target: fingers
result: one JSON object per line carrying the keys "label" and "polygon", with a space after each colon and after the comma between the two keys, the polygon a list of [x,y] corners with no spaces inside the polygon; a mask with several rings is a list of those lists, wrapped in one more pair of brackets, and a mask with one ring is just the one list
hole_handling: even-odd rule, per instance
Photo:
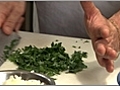
{"label": "fingers", "polygon": [[104,56],[106,52],[106,46],[105,48],[106,43],[104,41],[103,44],[98,42],[97,42],[95,44],[95,49],[96,53],[100,56]]}
{"label": "fingers", "polygon": [[[15,8],[11,11],[4,24],[3,27],[2,27],[4,32],[9,35],[9,34],[13,33],[12,32],[15,28],[17,24],[20,26],[20,22],[22,23],[23,19],[21,17],[24,13],[24,8],[18,7]],[[20,28],[18,27],[18,25],[16,29]],[[19,20],[20,20],[20,21],[19,21]]]}
{"label": "fingers", "polygon": [[117,52],[113,49],[110,47],[109,46],[107,41],[103,39],[101,40],[99,40],[94,43],[94,48],[97,54],[98,55],[104,58],[109,59],[115,60],[117,56]]}
{"label": "fingers", "polygon": [[108,72],[110,72],[110,73],[114,71],[114,60],[108,59],[106,59],[96,54],[96,57],[98,61],[99,65],[102,65],[100,66],[105,67]]}
{"label": "fingers", "polygon": [[23,16],[22,18],[21,16],[17,23],[15,27],[15,31],[18,31],[22,25],[22,24],[24,20]]}
{"label": "fingers", "polygon": [[95,38],[97,39],[102,38],[106,38],[110,35],[110,31],[108,26],[104,25],[106,26],[101,25],[103,26],[98,26],[101,28],[96,29],[95,32],[96,33],[95,36],[96,34]]}
{"label": "fingers", "polygon": [[114,71],[114,61],[110,59],[100,58],[102,57],[97,56],[98,63],[102,66],[106,68],[107,71],[111,73],[112,72]]}
{"label": "fingers", "polygon": [[114,28],[111,29],[109,26],[108,21],[105,20],[107,19],[100,19],[98,18],[102,17],[99,13],[99,17],[97,18],[93,16],[91,16],[92,20],[87,20],[89,19],[85,18],[85,24],[87,28],[87,32],[91,39],[96,41],[96,40],[100,39],[104,39],[109,37],[111,33],[111,30]]}
{"label": "fingers", "polygon": [[106,70],[111,73],[112,72],[114,71],[114,61],[113,60],[103,59],[103,62],[104,60]]}
{"label": "fingers", "polygon": [[21,16],[18,14],[20,14],[17,10],[13,10],[9,16],[6,20],[3,26],[3,29],[6,34],[11,34],[16,25],[16,24]]}
{"label": "fingers", "polygon": [[10,35],[8,34],[11,34],[17,22],[18,18],[19,17],[16,18],[15,16],[15,19],[13,14],[10,14],[10,15],[5,22],[3,26],[3,30],[6,34]]}
{"label": "fingers", "polygon": [[99,65],[102,65],[100,66],[105,67],[105,64],[103,60],[102,61],[102,57],[101,57],[95,53],[96,55],[96,57],[98,61]]}
{"label": "fingers", "polygon": [[2,27],[2,25],[5,21],[10,12],[12,8],[12,6],[7,2],[1,2],[0,7],[0,27]]}
{"label": "fingers", "polygon": [[118,56],[117,52],[110,47],[108,45],[106,40],[102,39],[102,40],[97,41],[94,43],[93,41],[94,45],[94,48],[98,62],[101,66],[105,67],[108,72],[113,72],[114,68],[114,62],[117,56]]}

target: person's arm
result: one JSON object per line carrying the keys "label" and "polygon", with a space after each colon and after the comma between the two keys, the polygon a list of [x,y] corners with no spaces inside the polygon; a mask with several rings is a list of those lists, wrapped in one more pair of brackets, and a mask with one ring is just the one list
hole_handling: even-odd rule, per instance
{"label": "person's arm", "polygon": [[94,4],[93,2],[89,1],[80,1],[80,3],[83,9],[85,17],[84,16],[85,20],[85,23],[88,34],[90,36],[92,43],[94,51],[95,51],[96,57],[100,65],[106,68],[108,72],[113,72],[114,68],[114,59],[115,61],[118,55],[118,51],[120,51],[120,40],[119,25],[120,27],[119,21],[120,19],[119,12],[118,12],[115,14],[109,19],[105,18],[100,11]]}

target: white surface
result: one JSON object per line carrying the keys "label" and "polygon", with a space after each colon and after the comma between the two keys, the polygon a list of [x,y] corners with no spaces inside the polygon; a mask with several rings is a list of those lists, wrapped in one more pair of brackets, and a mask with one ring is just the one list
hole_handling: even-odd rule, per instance
{"label": "white surface", "polygon": [[[80,50],[89,52],[88,53],[88,57],[85,61],[85,63],[88,67],[87,69],[83,71],[76,74],[66,74],[62,73],[61,75],[56,76],[57,78],[57,80],[55,81],[57,85],[117,85],[117,75],[120,69],[120,64],[119,66],[120,60],[117,60],[115,63],[115,68],[114,72],[110,74],[106,72],[106,70],[99,66],[95,57],[92,47],[91,42],[87,43],[82,43],[86,40],[82,40],[79,38],[74,38],[58,36],[49,35],[33,33],[23,32],[19,32],[19,33],[22,38],[20,44],[16,47],[18,48],[25,47],[23,46],[30,45],[35,45],[39,47],[43,47],[48,46],[52,43],[51,42],[56,40],[56,39],[62,42],[64,47],[66,48],[66,53],[67,51],[70,55],[76,49],[72,47],[73,45],[80,46],[81,46],[81,48]],[[16,69],[17,66],[12,63],[8,61],[6,61],[0,68],[0,70],[15,69]],[[78,41],[77,43],[75,42]]]}

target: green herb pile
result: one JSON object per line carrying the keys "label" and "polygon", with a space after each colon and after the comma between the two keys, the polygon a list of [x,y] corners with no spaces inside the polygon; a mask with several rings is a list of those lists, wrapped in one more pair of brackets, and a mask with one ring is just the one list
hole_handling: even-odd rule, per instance
{"label": "green herb pile", "polygon": [[66,51],[64,47],[63,47],[61,42],[58,43],[52,42],[50,47],[39,48],[35,46],[30,45],[20,49],[20,48],[17,49],[12,51],[12,53],[9,52],[12,50],[13,42],[12,43],[10,46],[6,46],[4,52],[6,60],[7,59],[15,63],[18,67],[18,69],[30,71],[34,70],[34,71],[38,73],[42,73],[49,76],[53,76],[59,74],[64,71],[66,71],[68,73],[76,73],[83,70],[84,69],[88,68],[87,67],[84,63],[83,58],[87,58],[87,53],[85,52],[78,51],[74,51],[74,52],[70,57],[69,54],[64,51]]}

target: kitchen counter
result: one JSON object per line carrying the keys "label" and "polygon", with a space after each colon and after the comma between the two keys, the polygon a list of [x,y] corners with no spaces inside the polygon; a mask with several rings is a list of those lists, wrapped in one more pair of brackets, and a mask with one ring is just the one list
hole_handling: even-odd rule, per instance
{"label": "kitchen counter", "polygon": [[[109,73],[103,68],[99,65],[95,57],[95,55],[92,48],[91,41],[86,39],[78,38],[67,37],[54,35],[42,34],[26,32],[20,31],[19,34],[22,37],[19,44],[16,48],[21,48],[28,45],[34,45],[38,47],[41,47],[50,46],[51,42],[55,42],[53,41],[58,40],[60,43],[61,41],[63,45],[66,49],[66,53],[67,51],[70,55],[71,54],[75,51],[73,50],[79,50],[88,52],[88,58],[84,60],[84,62],[88,67],[88,68],[81,72],[79,72],[76,74],[69,74],[61,73],[61,75],[58,75],[54,77],[58,80],[55,80],[55,81],[57,85],[117,85],[117,74],[119,73],[120,67],[120,60],[117,60],[115,63],[115,69],[113,73]],[[0,67],[0,70],[8,70],[6,69],[12,70],[17,68],[17,66],[12,63],[13,62],[7,61]],[[80,47],[78,46],[82,47],[80,49],[76,48],[73,48],[73,46]],[[85,43],[86,41],[90,41],[86,43]],[[119,57],[118,59],[120,59]]]}

